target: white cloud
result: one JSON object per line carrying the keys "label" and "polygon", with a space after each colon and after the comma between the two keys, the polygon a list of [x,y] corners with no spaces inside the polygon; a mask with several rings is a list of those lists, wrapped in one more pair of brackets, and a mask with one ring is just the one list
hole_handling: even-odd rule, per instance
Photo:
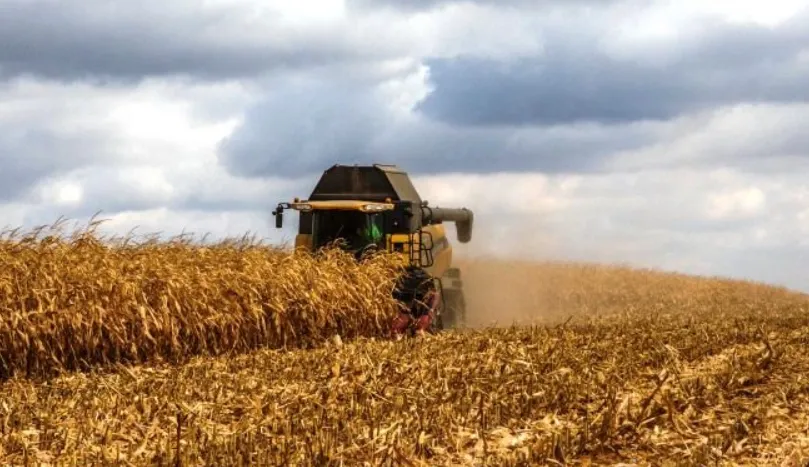
{"label": "white cloud", "polygon": [[3,231],[7,229],[13,229],[27,225],[26,217],[30,208],[32,207],[23,203],[11,202],[6,203],[0,203],[0,231]]}
{"label": "white cloud", "polygon": [[41,199],[46,202],[51,203],[57,206],[65,206],[76,207],[83,201],[84,193],[82,185],[78,183],[59,181],[42,187]]}
{"label": "white cloud", "polygon": [[543,50],[542,32],[538,27],[540,17],[516,14],[513,10],[471,3],[450,4],[438,10],[416,14],[407,19],[406,26],[408,35],[413,38],[412,53],[422,56],[449,57],[461,54],[469,54],[491,58],[511,58],[525,56],[535,56]]}
{"label": "white cloud", "polygon": [[[708,171],[682,169],[597,175],[551,176],[540,174],[504,174],[493,176],[454,175],[449,177],[416,178],[417,186],[433,204],[474,207],[476,216],[473,241],[466,245],[455,244],[459,253],[470,255],[484,254],[526,258],[575,259],[589,261],[617,262],[702,274],[731,276],[786,283],[809,291],[809,284],[800,273],[803,266],[798,256],[786,262],[780,254],[769,259],[761,252],[800,248],[808,243],[804,238],[809,228],[809,184],[798,174],[758,175],[731,169]],[[746,254],[757,254],[759,268],[739,270],[733,259]]]}
{"label": "white cloud", "polygon": [[[267,211],[299,181],[292,180],[244,180],[227,173],[218,165],[217,144],[240,121],[242,109],[251,98],[245,87],[233,83],[196,84],[179,81],[147,81],[135,87],[95,87],[88,84],[65,84],[25,79],[6,84],[2,96],[9,105],[0,107],[0,128],[17,128],[24,133],[44,126],[53,133],[64,137],[74,135],[104,137],[88,146],[89,152],[66,152],[59,143],[43,148],[38,155],[43,165],[18,199],[22,200],[8,217],[23,225],[48,223],[63,215],[80,219],[101,211],[104,216],[117,216],[117,211],[130,211],[124,218],[140,218],[135,212],[209,210],[212,217],[224,217],[224,225],[244,225],[245,213],[260,209]],[[0,154],[10,166],[23,170],[31,164],[31,152]],[[192,229],[201,216],[190,216]],[[148,213],[146,219],[159,219]],[[203,220],[202,225],[207,228],[210,224]]]}
{"label": "white cloud", "polygon": [[719,193],[710,195],[707,205],[707,215],[714,220],[737,219],[742,219],[754,217],[762,213],[766,207],[766,195],[759,187],[751,187],[746,189],[734,190],[724,190]]}
{"label": "white cloud", "polygon": [[809,169],[809,160],[805,152],[809,147],[809,136],[804,129],[804,123],[809,116],[809,104],[796,103],[792,104],[742,104],[716,108],[709,111],[686,115],[657,126],[660,136],[659,142],[637,149],[624,151],[608,165],[615,170],[632,170],[653,167],[678,167],[687,165],[708,166],[745,166],[759,169],[780,171],[785,167]]}
{"label": "white cloud", "polygon": [[697,14],[714,16],[726,21],[738,23],[755,23],[770,27],[780,24],[792,18],[797,14],[807,8],[806,0],[771,0],[764,2],[757,0],[713,0],[709,1],[691,0],[667,0],[659,10],[670,17],[673,12],[680,11],[682,16],[687,17]]}
{"label": "white cloud", "polygon": [[[300,0],[296,1],[280,0],[272,0],[265,3],[266,7],[270,8],[281,15],[285,22],[296,24],[320,24],[345,19],[347,13],[345,0]],[[241,3],[248,5],[254,6],[255,2],[242,0]]]}

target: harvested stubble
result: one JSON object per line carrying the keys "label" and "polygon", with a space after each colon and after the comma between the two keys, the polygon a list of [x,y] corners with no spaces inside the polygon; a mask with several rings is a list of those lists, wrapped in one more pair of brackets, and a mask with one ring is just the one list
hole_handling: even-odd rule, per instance
{"label": "harvested stubble", "polygon": [[188,236],[161,243],[152,236],[136,243],[133,238],[105,238],[97,234],[96,224],[65,236],[58,224],[46,231],[40,229],[18,235],[8,232],[0,238],[0,379],[13,375],[46,376],[57,371],[83,369],[114,363],[180,361],[192,355],[214,355],[263,347],[307,347],[335,333],[347,336],[374,336],[385,331],[394,306],[391,297],[393,262],[388,258],[378,258],[360,266],[350,256],[333,250],[317,257],[293,256],[249,238],[230,240],[208,245],[196,243]]}
{"label": "harvested stubble", "polygon": [[562,308],[585,307],[593,319],[577,318],[564,326],[480,330],[395,342],[361,339],[306,351],[285,352],[261,350],[234,358],[203,358],[179,367],[126,367],[107,375],[78,374],[40,383],[16,378],[0,387],[0,440],[6,464],[34,461],[76,465],[96,461],[167,465],[179,459],[188,464],[229,465],[364,465],[513,465],[611,463],[714,465],[804,465],[809,458],[809,377],[807,296],[765,286],[622,269],[569,265],[534,266],[533,277],[557,283],[546,299]]}

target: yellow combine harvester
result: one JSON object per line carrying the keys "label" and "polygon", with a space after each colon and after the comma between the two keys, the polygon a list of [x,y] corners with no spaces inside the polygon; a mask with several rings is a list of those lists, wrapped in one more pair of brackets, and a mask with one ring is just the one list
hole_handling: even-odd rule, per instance
{"label": "yellow combine harvester", "polygon": [[[452,251],[443,222],[455,222],[458,240],[463,243],[470,242],[474,214],[466,208],[454,209],[431,207],[419,195],[406,172],[393,165],[374,164],[370,166],[355,166],[335,165],[325,171],[307,200],[296,199],[290,203],[279,203],[273,214],[276,218],[276,228],[282,228],[284,210],[292,209],[299,212],[299,230],[295,240],[295,248],[310,251],[337,244],[361,258],[363,254],[375,251],[385,251],[404,255],[408,268],[399,280],[395,295],[417,328],[433,330],[461,325],[465,320],[466,308],[460,271],[452,265]],[[396,322],[394,332],[401,332],[402,322]]]}

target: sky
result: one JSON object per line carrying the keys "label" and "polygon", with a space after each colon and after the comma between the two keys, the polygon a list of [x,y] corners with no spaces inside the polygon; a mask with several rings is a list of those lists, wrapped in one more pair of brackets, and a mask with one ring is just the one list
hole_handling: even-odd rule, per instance
{"label": "sky", "polygon": [[272,242],[291,241],[297,224],[287,215],[287,228],[276,231],[270,213],[277,202],[308,196],[322,171],[334,164],[394,163],[408,171],[421,195],[433,205],[471,208],[476,214],[472,243],[455,246],[458,254],[606,262],[768,282],[809,291],[809,131],[809,1],[653,0],[288,0],[122,1],[0,0],[0,225],[14,228],[49,224],[63,216],[81,224],[100,211],[104,229],[113,233],[209,234],[213,238],[253,233]]}

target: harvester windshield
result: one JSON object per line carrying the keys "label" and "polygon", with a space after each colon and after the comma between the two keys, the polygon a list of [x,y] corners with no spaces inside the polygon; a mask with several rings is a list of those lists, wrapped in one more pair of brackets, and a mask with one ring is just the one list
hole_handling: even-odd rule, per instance
{"label": "harvester windshield", "polygon": [[361,251],[373,245],[380,249],[384,248],[385,244],[383,216],[379,213],[368,213],[350,210],[313,210],[312,215],[313,227],[312,231],[313,237],[313,246],[318,249],[339,240],[343,240],[346,248],[351,251]]}

